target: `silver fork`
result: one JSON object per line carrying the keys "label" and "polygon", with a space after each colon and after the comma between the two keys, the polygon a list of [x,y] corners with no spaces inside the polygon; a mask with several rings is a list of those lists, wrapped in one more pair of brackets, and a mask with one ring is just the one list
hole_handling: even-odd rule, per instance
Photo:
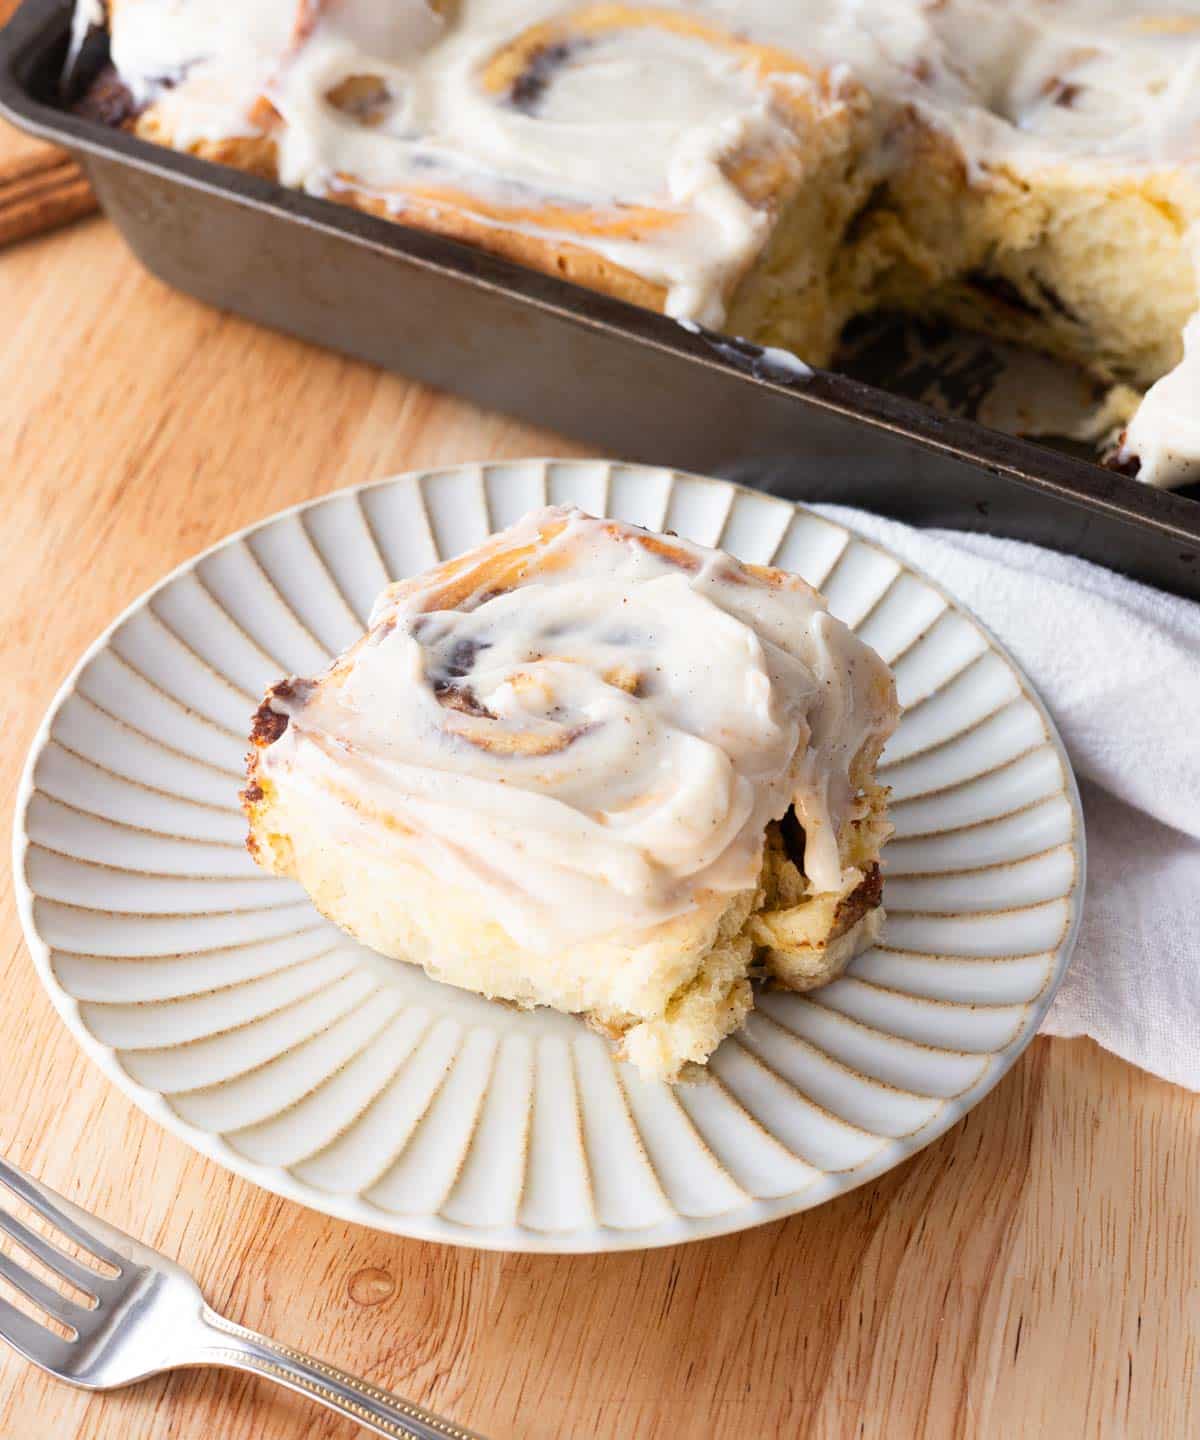
{"label": "silver fork", "polygon": [[0,1183],[58,1232],[116,1273],[108,1277],[76,1260],[0,1205],[0,1230],[95,1304],[74,1301],[0,1250],[0,1276],[75,1335],[68,1340],[34,1320],[0,1296],[0,1336],[32,1362],[59,1379],[89,1390],[111,1390],[180,1367],[225,1366],[252,1372],[305,1395],[389,1440],[483,1440],[478,1435],[332,1366],[226,1320],[208,1307],[195,1281],[179,1265],[70,1202],[0,1158]]}

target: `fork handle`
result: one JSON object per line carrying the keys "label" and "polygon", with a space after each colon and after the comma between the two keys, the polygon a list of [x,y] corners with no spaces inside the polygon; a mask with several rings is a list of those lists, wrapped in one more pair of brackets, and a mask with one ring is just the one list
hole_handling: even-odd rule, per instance
{"label": "fork handle", "polygon": [[297,1392],[358,1423],[367,1430],[390,1440],[484,1440],[476,1433],[322,1361],[279,1344],[247,1328],[239,1326],[205,1307],[203,1319],[213,1338],[204,1348],[203,1363],[225,1365],[260,1375]]}

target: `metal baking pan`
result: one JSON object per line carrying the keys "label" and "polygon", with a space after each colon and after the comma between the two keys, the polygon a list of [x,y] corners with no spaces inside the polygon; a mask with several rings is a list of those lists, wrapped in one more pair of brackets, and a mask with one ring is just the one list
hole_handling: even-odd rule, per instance
{"label": "metal baking pan", "polygon": [[732,476],[797,499],[834,499],[916,522],[977,529],[1034,541],[1098,561],[1175,592],[1200,598],[1200,504],[1185,495],[1156,491],[1089,461],[983,427],[831,371],[805,378],[774,366],[753,346],[687,330],[671,320],[461,245],[152,145],[64,111],[58,89],[71,14],[70,0],[27,0],[0,38],[0,110],[21,128],[64,146],[79,158],[105,211],[146,266],[164,281],[216,306],[423,381],[630,459]]}

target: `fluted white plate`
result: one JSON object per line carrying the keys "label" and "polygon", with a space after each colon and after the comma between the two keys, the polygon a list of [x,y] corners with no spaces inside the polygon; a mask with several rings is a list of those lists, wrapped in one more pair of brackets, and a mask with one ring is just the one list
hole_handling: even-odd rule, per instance
{"label": "fluted white plate", "polygon": [[[1082,824],[1072,774],[1051,723],[1023,676],[975,621],[899,560],[807,510],[724,482],[609,462],[530,461],[462,467],[399,477],[302,505],[229,539],[183,567],[136,604],[91,648],[58,696],[34,744],[17,806],[15,864],[20,910],[36,967],[63,1019],[100,1067],[148,1113],[220,1163],[274,1191],[328,1213],[406,1235],[511,1251],[599,1251],[670,1243],[727,1232],[811,1207],[887,1170],[946,1130],[997,1082],[1032,1036],[1064,971],[1079,917],[1084,865]],[[260,873],[247,855],[238,795],[250,715],[266,685],[285,673],[313,674],[359,634],[379,588],[466,548],[546,501],[571,503],[789,568],[825,591],[832,609],[894,665],[905,716],[884,757],[896,834],[886,853],[886,935],[838,981],[806,997],[763,992],[748,1024],[712,1058],[710,1082],[674,1089],[644,1081],[576,1020],[489,1003],[368,952],[320,918],[298,886]]]}

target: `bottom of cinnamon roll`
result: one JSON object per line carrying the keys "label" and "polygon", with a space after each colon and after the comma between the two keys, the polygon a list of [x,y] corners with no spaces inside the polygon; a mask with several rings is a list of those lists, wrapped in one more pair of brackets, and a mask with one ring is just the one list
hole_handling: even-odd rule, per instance
{"label": "bottom of cinnamon roll", "polygon": [[801,992],[829,983],[878,938],[884,917],[878,862],[846,893],[813,893],[797,866],[783,852],[776,822],[767,827],[763,871],[757,888],[707,903],[631,943],[612,941],[546,958],[520,950],[505,931],[480,919],[476,898],[470,892],[437,885],[422,866],[371,862],[359,851],[329,843],[328,833],[307,812],[296,813],[271,782],[254,778],[246,795],[252,854],[271,873],[299,881],[322,914],[376,952],[397,960],[420,964],[433,979],[526,1008],[544,1006],[575,1015],[616,1045],[617,1053],[649,1077],[674,1081],[700,1078],[700,1069],[724,1038],[739,1028],[753,1006],[752,980]]}
{"label": "bottom of cinnamon roll", "polygon": [[752,978],[798,990],[826,983],[877,936],[882,916],[879,853],[890,830],[874,764],[897,719],[894,686],[884,662],[827,612],[823,599],[797,578],[669,537],[571,510],[543,509],[464,556],[389,588],[377,603],[370,631],[316,680],[287,680],[270,689],[254,720],[245,804],[251,853],[267,871],[299,881],[322,914],[380,954],[422,966],[434,979],[524,1007],[546,1006],[581,1017],[647,1076],[673,1081],[693,1075],[753,1006]]}

